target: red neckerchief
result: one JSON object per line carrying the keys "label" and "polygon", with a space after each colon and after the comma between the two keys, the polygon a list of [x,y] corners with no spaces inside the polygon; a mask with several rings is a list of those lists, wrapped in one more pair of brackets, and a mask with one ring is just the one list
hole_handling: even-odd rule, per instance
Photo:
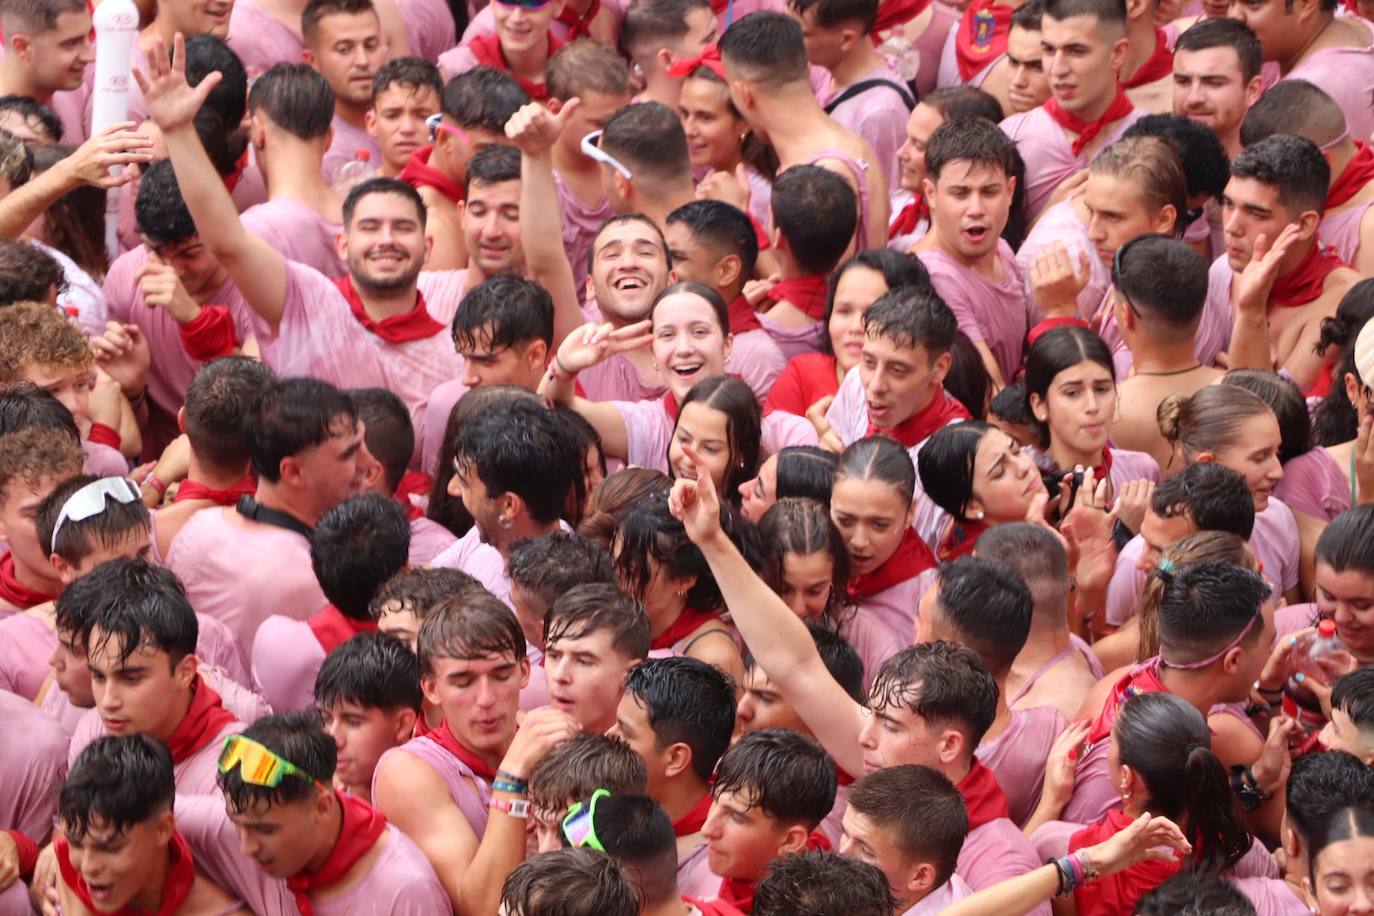
{"label": "red neckerchief", "polygon": [[89,442],[102,445],[118,450],[122,442],[121,438],[117,430],[103,423],[98,422],[92,422],[86,437]]}
{"label": "red neckerchief", "polygon": [[929,7],[931,0],[886,0],[879,4],[877,15],[870,31],[875,45],[879,43],[879,33],[906,24],[921,14]]}
{"label": "red neckerchief", "polygon": [[1134,667],[1124,675],[1113,687],[1085,740],[1085,745],[1090,746],[1110,736],[1117,711],[1130,698],[1142,693],[1169,692],[1160,678],[1160,662],[1157,656]]}
{"label": "red neckerchief", "polygon": [[[1111,876],[1077,886],[1073,893],[1078,912],[1084,916],[1104,916],[1111,914],[1132,912],[1136,901],[1171,877],[1181,869],[1182,863],[1175,853],[1175,859],[1164,861],[1143,861]],[[1070,853],[1103,842],[1132,824],[1135,819],[1118,809],[1108,810],[1104,820],[1070,835],[1068,849]]]}
{"label": "red neckerchief", "polygon": [[766,299],[776,303],[786,301],[812,319],[818,320],[823,319],[828,295],[829,276],[822,274],[780,280],[766,295]]}
{"label": "red neckerchief", "polygon": [[883,435],[894,439],[904,447],[909,449],[914,447],[938,430],[954,421],[971,419],[968,409],[957,399],[951,396],[942,387],[937,390],[930,403],[915,414],[893,427],[880,429],[869,423],[865,436]]}
{"label": "red neckerchief", "polygon": [[570,27],[568,42],[583,37],[590,37],[589,27],[592,21],[598,14],[601,8],[600,0],[592,0],[586,12],[579,15],[566,4],[555,20]]}
{"label": "red neckerchief", "polygon": [[[171,916],[179,910],[193,887],[196,875],[192,853],[184,836],[179,830],[174,830],[168,848],[171,855],[171,862],[162,890],[156,916]],[[83,877],[70,862],[69,843],[65,836],[59,836],[53,841],[62,881],[77,897],[86,909],[92,913],[100,912],[91,897],[89,889]],[[126,906],[108,916],[148,916],[147,911],[133,909]]]}
{"label": "red neckerchief", "polygon": [[1009,810],[1002,790],[993,772],[987,767],[975,759],[969,772],[956,786],[963,798],[968,814],[968,828],[970,832],[986,823],[999,818],[1008,818]]}
{"label": "red neckerchief", "polygon": [[227,175],[222,176],[222,180],[226,190],[232,194],[235,189],[242,178],[249,161],[249,151],[247,147],[235,163],[233,170]]}
{"label": "red neckerchief", "polygon": [[703,48],[701,53],[697,55],[680,59],[668,69],[667,75],[673,77],[688,77],[700,67],[705,67],[721,78],[725,80],[725,72],[722,58],[716,43],[711,43]]}
{"label": "red neckerchief", "polygon": [[495,770],[473,752],[456,739],[446,720],[439,727],[428,733],[428,737],[434,741],[466,765],[474,775],[489,782],[493,781],[496,777]]}
{"label": "red neckerchief", "polygon": [[676,397],[672,391],[667,391],[661,400],[665,412],[669,418],[675,422],[678,415],[679,406]]}
{"label": "red neckerchief", "polygon": [[408,522],[423,516],[424,512],[409,499],[411,495],[427,495],[432,487],[432,476],[415,470],[405,474],[399,482],[392,498],[404,508]]}
{"label": "red neckerchief", "polygon": [[379,624],[373,619],[359,620],[346,616],[332,603],[306,621],[309,627],[327,655],[348,639],[361,633],[376,632]]}
{"label": "red neckerchief", "polygon": [[325,889],[340,882],[360,859],[370,851],[387,826],[387,818],[368,803],[356,797],[335,791],[342,814],[342,828],[337,842],[323,866],[313,874],[301,872],[285,881],[302,916],[313,916],[313,908],[309,891]]}
{"label": "red neckerchief", "polygon": [[1321,295],[1326,277],[1335,270],[1347,266],[1334,251],[1317,240],[1300,264],[1291,271],[1276,278],[1269,296],[1269,304],[1281,307],[1299,307],[1310,303]]}
{"label": "red neckerchief", "polygon": [[675,836],[680,838],[698,833],[702,828],[708,815],[712,799],[711,794],[708,790],[702,796],[695,805],[672,824]]}
{"label": "red neckerchief", "polygon": [[437,191],[454,204],[462,203],[465,197],[463,187],[455,182],[446,174],[430,163],[434,147],[430,145],[417,150],[410,156],[397,178],[415,188],[428,187]]}
{"label": "red neckerchief", "polygon": [[896,585],[914,578],[926,570],[938,566],[937,561],[925,542],[909,526],[904,530],[900,543],[892,556],[871,573],[851,576],[848,586],[848,594],[851,599],[860,600],[870,597]]}
{"label": "red neckerchief", "polygon": [[963,556],[971,555],[978,538],[989,526],[981,522],[952,520],[942,536],[936,550],[937,559],[941,563],[946,563]]}
{"label": "red neckerchief", "polygon": [[1325,206],[1328,211],[1345,203],[1374,179],[1374,148],[1361,140],[1355,140],[1357,153],[1330,185]]}
{"label": "red neckerchief", "polygon": [[202,312],[195,320],[179,326],[179,335],[184,351],[195,360],[208,361],[218,357],[230,355],[239,343],[231,314],[226,307],[214,305],[202,305]]}
{"label": "red neckerchief", "polygon": [[224,707],[217,692],[198,674],[192,683],[192,698],[186,713],[166,743],[174,764],[179,764],[214,741],[226,727],[236,722],[235,716]]}
{"label": "red neckerchief", "polygon": [[1167,76],[1172,73],[1172,51],[1169,46],[1165,32],[1161,29],[1156,29],[1156,45],[1151,57],[1144,63],[1130,79],[1121,81],[1122,89],[1131,89],[1150,84]]}
{"label": "red neckerchief", "polygon": [[[743,913],[751,913],[758,879],[724,878],[718,892],[717,899]],[[818,831],[813,831],[808,837],[806,850],[831,851],[831,843]]]}
{"label": "red neckerchief", "polygon": [[918,195],[913,202],[908,204],[899,211],[889,226],[889,240],[913,233],[918,226],[921,220],[930,218],[928,205],[922,196]]}
{"label": "red neckerchief", "polygon": [[689,607],[684,609],[670,627],[651,641],[651,649],[661,650],[670,649],[680,640],[693,633],[703,625],[713,620],[720,620],[719,612],[697,610]]}
{"label": "red neckerchief", "polygon": [[29,589],[16,579],[15,560],[12,552],[7,552],[0,560],[0,599],[21,610],[26,610],[37,605],[56,600],[57,596],[42,593]]}
{"label": "red neckerchief", "polygon": [[416,304],[409,312],[376,321],[368,315],[360,297],[353,286],[351,275],[347,274],[333,281],[348,303],[353,315],[364,328],[388,343],[396,344],[429,338],[445,331],[445,326],[436,321],[428,312],[423,293],[416,289]]}
{"label": "red neckerchief", "polygon": [[750,331],[762,329],[757,312],[747,298],[742,293],[728,305],[729,315],[730,333],[735,335]]}
{"label": "red neckerchief", "polygon": [[[547,83],[533,83],[515,74],[511,68],[501,47],[499,36],[495,33],[475,38],[467,44],[479,64],[491,67],[510,74],[525,91],[532,101],[547,101],[549,97]],[[564,43],[549,33],[547,54],[550,59]]]}
{"label": "red neckerchief", "polygon": [[226,489],[214,489],[199,481],[188,479],[180,482],[173,503],[189,500],[208,500],[221,506],[235,506],[242,495],[252,496],[256,491],[256,482],[251,474],[244,476],[239,482]]}
{"label": "red neckerchief", "polygon": [[1057,98],[1052,96],[1044,105],[1045,112],[1060,126],[1077,134],[1077,138],[1071,142],[1071,151],[1076,156],[1080,155],[1085,147],[1098,136],[1106,125],[1126,116],[1134,110],[1134,106],[1119,84],[1115,97],[1100,117],[1092,121],[1085,121],[1076,115],[1063,109]]}
{"label": "red neckerchief", "polygon": [[994,0],[974,0],[965,9],[956,30],[956,53],[958,68],[962,81],[968,81],[1005,52],[1014,8],[1010,6],[996,4]]}

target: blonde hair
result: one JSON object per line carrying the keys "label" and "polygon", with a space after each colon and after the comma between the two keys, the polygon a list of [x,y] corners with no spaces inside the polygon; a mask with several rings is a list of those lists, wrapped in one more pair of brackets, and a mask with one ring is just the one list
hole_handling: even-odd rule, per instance
{"label": "blonde hair", "polygon": [[1202,562],[1230,563],[1257,572],[1257,561],[1245,540],[1232,533],[1216,531],[1198,531],[1183,538],[1162,552],[1159,563],[1149,574],[1137,605],[1138,623],[1138,640],[1137,659],[1143,661],[1159,654],[1158,610],[1165,588],[1177,569],[1190,564]]}
{"label": "blonde hair", "polygon": [[1160,211],[1168,204],[1176,210],[1172,233],[1179,237],[1185,228],[1185,215],[1188,209],[1186,176],[1176,150],[1167,142],[1154,136],[1133,136],[1115,142],[1102,151],[1090,164],[1090,173],[1132,180],[1138,184],[1145,204],[1154,211]]}
{"label": "blonde hair", "polygon": [[1161,401],[1156,412],[1158,427],[1163,437],[1176,449],[1181,446],[1186,463],[1193,463],[1201,452],[1219,452],[1237,444],[1244,422],[1256,416],[1274,416],[1274,412],[1266,402],[1252,391],[1232,385],[1210,385],[1185,398],[1178,394],[1170,394]]}
{"label": "blonde hair", "polygon": [[93,365],[94,357],[84,333],[58,309],[48,304],[33,302],[19,302],[0,308],[0,384],[10,384],[23,379],[23,370],[29,366],[87,369]]}

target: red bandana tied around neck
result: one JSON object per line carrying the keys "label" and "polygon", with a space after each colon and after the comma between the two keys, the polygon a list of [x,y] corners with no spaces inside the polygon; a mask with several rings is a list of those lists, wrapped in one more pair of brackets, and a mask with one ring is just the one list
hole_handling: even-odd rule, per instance
{"label": "red bandana tied around neck", "polygon": [[[532,101],[547,101],[549,97],[547,85],[543,83],[533,83],[513,73],[501,47],[499,36],[494,33],[478,37],[467,43],[467,47],[471,50],[479,64],[503,71],[513,76]],[[547,54],[550,59],[564,43],[549,34]]]}
{"label": "red bandana tied around neck", "polygon": [[240,497],[245,495],[252,496],[256,491],[256,482],[250,473],[228,489],[214,489],[199,481],[187,479],[180,483],[173,502],[180,502],[188,500],[208,500],[220,506],[235,506]]}
{"label": "red bandana tied around neck", "polygon": [[432,145],[414,151],[397,177],[414,188],[428,187],[437,191],[455,205],[464,201],[464,189],[438,168],[429,163],[434,149]]}
{"label": "red bandana tied around neck", "polygon": [[[717,899],[733,907],[741,913],[750,913],[753,905],[758,879],[724,878],[720,886]],[[812,831],[807,840],[806,849],[816,851],[830,851],[833,847],[820,831]]]}
{"label": "red bandana tied around neck", "polygon": [[[179,910],[191,891],[195,880],[194,860],[186,839],[180,831],[174,830],[168,849],[171,855],[171,864],[164,883],[156,916],[171,916]],[[54,841],[54,850],[56,854],[63,883],[74,893],[86,909],[93,913],[100,912],[92,899],[86,881],[70,861],[69,842],[65,836],[59,836]],[[133,909],[127,906],[108,916],[148,916],[146,911]]]}
{"label": "red bandana tied around neck", "polygon": [[917,228],[921,220],[929,218],[929,207],[922,196],[917,196],[913,202],[908,204],[899,211],[889,226],[888,240],[913,233]]}
{"label": "red bandana tied around neck", "polygon": [[223,705],[220,697],[198,673],[192,683],[192,700],[185,715],[177,726],[167,743],[174,764],[179,764],[214,741],[226,727],[238,721]]}
{"label": "red bandana tied around neck", "polygon": [[1374,179],[1374,148],[1363,141],[1355,141],[1357,153],[1330,185],[1326,201],[1326,210],[1328,211],[1345,203]]}
{"label": "red bandana tied around neck", "polygon": [[473,752],[457,740],[445,719],[439,727],[428,733],[428,737],[434,741],[466,765],[474,775],[489,782],[493,781],[496,777],[495,770]]}
{"label": "red bandana tied around neck", "polygon": [[1122,89],[1132,89],[1155,82],[1169,75],[1172,71],[1172,51],[1169,47],[1166,34],[1162,29],[1156,29],[1156,45],[1151,57],[1145,62],[1129,80],[1121,80]]}
{"label": "red bandana tied around neck", "polygon": [[723,80],[725,79],[725,72],[722,58],[716,43],[711,43],[703,48],[700,54],[680,59],[668,69],[667,75],[673,77],[687,77],[696,71],[698,67],[705,67]]}
{"label": "red bandana tied around neck", "polygon": [[1044,105],[1046,113],[1060,126],[1077,134],[1077,138],[1071,142],[1072,153],[1076,156],[1081,155],[1085,147],[1100,134],[1106,125],[1126,116],[1134,110],[1134,106],[1122,88],[1118,86],[1116,96],[1099,118],[1089,122],[1062,108],[1058,99],[1052,96]]}
{"label": "red bandana tied around neck", "polygon": [[762,328],[757,312],[747,298],[742,294],[729,304],[729,321],[731,334],[737,335],[749,331],[758,330]]}
{"label": "red bandana tied around neck", "polygon": [[906,24],[921,14],[930,6],[931,0],[884,0],[879,6],[876,18],[870,33],[875,46],[881,42],[879,34]]}
{"label": "red bandana tied around neck", "polygon": [[345,615],[335,605],[331,604],[310,618],[307,624],[327,655],[340,645],[355,635],[378,631],[378,623],[374,620],[356,620]]}
{"label": "red bandana tied around neck", "polygon": [[1269,304],[1282,307],[1296,307],[1308,304],[1321,295],[1326,277],[1335,270],[1347,266],[1333,250],[1317,240],[1308,253],[1295,269],[1276,278],[1270,293]]}
{"label": "red bandana tied around neck", "polygon": [[870,421],[865,436],[883,435],[894,439],[907,449],[914,447],[938,430],[954,421],[971,419],[968,409],[957,399],[951,396],[941,387],[937,391],[929,404],[915,414],[895,426],[884,429],[877,428]]}
{"label": "red bandana tied around neck", "polygon": [[673,829],[676,837],[690,836],[699,832],[702,828],[708,815],[712,799],[711,794],[708,790],[683,816],[673,823]]}
{"label": "red bandana tied around neck", "polygon": [[428,311],[423,294],[417,289],[415,306],[407,313],[376,321],[367,314],[361,299],[353,285],[351,276],[347,274],[333,282],[346,299],[354,316],[363,327],[388,343],[397,344],[430,338],[446,330],[445,326],[434,319]]}
{"label": "red bandana tied around neck", "polygon": [[702,626],[713,620],[720,620],[719,612],[697,610],[689,607],[684,609],[680,615],[667,630],[652,639],[651,644],[651,649],[660,650],[670,649],[679,641],[690,635]]}
{"label": "red bandana tied around neck", "polygon": [[766,298],[775,303],[785,301],[815,320],[823,319],[828,295],[828,276],[822,274],[781,280],[766,294]]}
{"label": "red bandana tied around neck", "polygon": [[980,826],[998,818],[1007,818],[1009,810],[1002,790],[991,770],[975,759],[969,772],[956,786],[963,797],[968,815],[968,827],[970,832]]}
{"label": "red bandana tied around neck", "polygon": [[[1078,912],[1084,916],[1104,916],[1108,914],[1132,912],[1138,900],[1178,872],[1183,865],[1176,853],[1174,859],[1166,861],[1142,861],[1118,873],[1100,880],[1079,885],[1073,892]],[[1069,839],[1068,849],[1070,853],[1105,841],[1133,823],[1135,819],[1117,808],[1108,811],[1103,821],[1072,834]]]}
{"label": "red bandana tied around neck", "polygon": [[579,14],[566,4],[563,9],[556,18],[557,21],[570,27],[568,42],[583,37],[590,37],[590,25],[600,11],[601,7],[600,0],[591,0],[586,12]]}
{"label": "red bandana tied around neck", "polygon": [[393,499],[401,505],[405,510],[408,521],[412,521],[424,515],[423,510],[412,502],[411,495],[427,496],[432,486],[433,481],[430,475],[417,471],[410,471],[405,474],[399,482],[393,495]]}
{"label": "red bandana tied around neck", "polygon": [[26,610],[37,605],[56,600],[57,596],[42,593],[29,589],[16,579],[15,559],[12,552],[7,552],[0,560],[0,599],[21,610]]}
{"label": "red bandana tied around neck", "polygon": [[312,890],[322,890],[340,882],[359,860],[370,851],[387,826],[386,818],[369,804],[356,797],[335,791],[335,795],[342,811],[342,827],[338,841],[321,869],[313,874],[301,873],[287,879],[286,883],[302,916],[313,916],[313,908],[309,895]]}
{"label": "red bandana tied around neck", "polygon": [[964,11],[956,30],[956,53],[958,68],[962,81],[968,81],[1006,51],[1010,25],[1014,7],[1007,5],[999,5],[993,0],[974,0]]}
{"label": "red bandana tied around neck", "polygon": [[1085,741],[1085,746],[1090,746],[1108,737],[1111,733],[1117,711],[1130,698],[1142,693],[1169,692],[1159,677],[1161,667],[1159,658],[1155,657],[1131,669],[1114,685],[1097,718],[1094,722]]}
{"label": "red bandana tied around neck", "polygon": [[990,527],[984,523],[975,521],[961,521],[952,519],[937,547],[936,555],[940,563],[946,563],[963,556],[971,556],[978,537]]}
{"label": "red bandana tied around neck", "polygon": [[916,577],[926,570],[938,566],[937,561],[927,545],[911,528],[907,527],[896,550],[890,558],[871,573],[852,576],[848,584],[848,593],[851,599],[860,600],[870,597],[896,585]]}

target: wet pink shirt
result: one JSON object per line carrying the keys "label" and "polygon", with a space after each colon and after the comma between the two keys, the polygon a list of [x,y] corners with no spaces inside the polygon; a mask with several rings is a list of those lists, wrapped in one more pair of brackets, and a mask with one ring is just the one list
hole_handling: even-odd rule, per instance
{"label": "wet pink shirt", "polygon": [[851,616],[840,624],[840,632],[856,651],[863,664],[865,691],[870,686],[872,678],[885,661],[912,643],[914,631],[909,628],[905,634],[894,634],[888,627],[876,620],[874,614],[860,614],[856,608]]}
{"label": "wet pink shirt", "polygon": [[435,771],[448,787],[452,800],[467,821],[478,841],[483,837],[488,818],[488,808],[491,798],[491,789],[488,783],[472,771],[469,766],[429,737],[420,736],[387,751],[383,754],[374,773],[372,790],[375,798],[377,784],[376,779],[386,758],[393,755],[408,754],[421,760]]}
{"label": "wet pink shirt", "polygon": [[1034,299],[1030,271],[1030,267],[1036,255],[1058,242],[1064,245],[1073,264],[1077,267],[1080,257],[1085,257],[1089,265],[1089,281],[1077,297],[1078,314],[1086,319],[1095,313],[1111,285],[1111,274],[1109,268],[1103,264],[1074,208],[1072,200],[1065,200],[1048,207],[1027,235],[1016,255],[1017,263],[1024,279],[1025,295],[1038,320],[1044,316]]}
{"label": "wet pink shirt", "polygon": [[[192,795],[219,795],[216,779],[218,772],[218,761],[223,748],[223,739],[229,735],[242,731],[244,727],[243,722],[235,721],[224,726],[208,744],[173,766],[175,788],[179,794]],[[92,708],[83,716],[71,739],[68,755],[68,766],[72,765],[85,747],[108,734],[98,709]]]}
{"label": "wet pink shirt", "polygon": [[305,620],[274,615],[261,622],[253,648],[251,668],[254,686],[276,712],[308,709],[314,705],[314,688],[316,677],[326,657],[326,652]]}
{"label": "wet pink shirt", "polygon": [[765,330],[757,329],[734,334],[731,353],[725,364],[725,371],[729,374],[736,375],[749,386],[760,403],[765,401],[774,383],[788,361],[773,338]]}
{"label": "wet pink shirt", "polygon": [[82,472],[102,477],[127,475],[129,471],[129,463],[117,449],[103,443],[96,443],[83,438],[81,442],[84,456]]}
{"label": "wet pink shirt", "polygon": [[33,701],[50,672],[48,660],[57,642],[57,635],[44,621],[29,613],[17,613],[0,620],[0,689],[17,695],[28,701]]}
{"label": "wet pink shirt", "polygon": [[74,90],[54,93],[48,106],[60,119],[63,131],[61,141],[65,145],[79,146],[88,138],[89,132],[86,111],[87,98],[91,90],[93,78],[94,65],[90,64],[87,70],[87,75],[81,86]]}
{"label": "wet pink shirt", "polygon": [[411,567],[423,567],[431,565],[434,559],[457,542],[457,537],[442,525],[428,518],[422,516],[410,521],[411,538],[408,561]]}
{"label": "wet pink shirt", "polygon": [[[165,563],[182,581],[189,599],[198,612],[219,619],[233,632],[245,653],[251,656],[257,629],[266,618],[276,614],[304,621],[328,604],[313,573],[308,540],[302,534],[242,518],[233,508],[212,507],[193,514],[173,540]],[[254,575],[244,576],[244,570],[252,570]]]}
{"label": "wet pink shirt", "polygon": [[376,140],[363,127],[355,127],[336,114],[332,121],[333,139],[323,158],[322,165],[322,174],[325,180],[332,183],[340,166],[354,160],[359,150],[367,150],[370,155],[370,165],[374,170],[381,166],[381,150]]}
{"label": "wet pink shirt", "polygon": [[[1283,78],[1310,81],[1328,95],[1342,109],[1351,138],[1368,140],[1374,132],[1374,57],[1374,44],[1363,47],[1331,47],[1312,52]],[[1366,29],[1374,34],[1374,26],[1365,22]]]}
{"label": "wet pink shirt", "polygon": [[929,586],[929,577],[919,574],[872,595],[855,600],[856,609],[855,620],[866,620],[868,625],[878,628],[902,649],[915,641],[915,628],[919,601]]}
{"label": "wet pink shirt", "polygon": [[[582,200],[565,182],[559,173],[554,171],[555,188],[561,216],[562,235],[565,251],[573,273],[574,289],[580,291],[586,289],[589,260],[595,236],[604,222],[614,214],[609,202],[603,197],[592,205]],[[478,15],[490,17],[491,10],[489,6]],[[561,26],[566,31],[567,27],[555,21],[553,27]],[[557,28],[551,27],[551,32],[557,33]]]}
{"label": "wet pink shirt", "polygon": [[477,579],[486,589],[509,605],[511,587],[504,560],[497,549],[482,541],[479,529],[475,525],[462,537],[457,539],[454,544],[434,558],[430,566],[437,568],[451,568],[458,569]]}
{"label": "wet pink shirt", "polygon": [[947,907],[973,893],[965,881],[956,874],[904,912],[901,916],[937,916]]}
{"label": "wet pink shirt", "polygon": [[1366,201],[1349,205],[1325,215],[1319,225],[1318,234],[1322,241],[1334,249],[1343,261],[1353,265],[1360,248],[1362,220],[1374,201]]}
{"label": "wet pink shirt", "polygon": [[56,722],[70,739],[88,709],[74,705],[69,695],[54,681],[45,692],[38,707]]}
{"label": "wet pink shirt", "polygon": [[444,0],[397,0],[397,5],[405,26],[411,54],[435,63],[442,53],[457,44],[456,28],[453,16]]}
{"label": "wet pink shirt", "polygon": [[667,391],[666,385],[656,379],[646,383],[640,376],[634,364],[619,353],[579,373],[577,379],[587,399],[595,401],[641,401],[661,398]]}
{"label": "wet pink shirt", "polygon": [[244,0],[235,3],[231,14],[227,44],[239,57],[247,71],[250,83],[277,63],[304,63],[304,42],[298,34],[274,17]]}
{"label": "wet pink shirt", "polygon": [[[1056,187],[1073,174],[1087,167],[1088,161],[1084,155],[1073,153],[1071,144],[1063,129],[1051,118],[1042,105],[1029,111],[1012,115],[1000,123],[1001,128],[1017,145],[1025,164],[1027,203],[1027,217],[1033,219],[1041,213]],[[1137,107],[1129,114],[1117,120],[1104,130],[1105,139],[1095,147],[1102,150],[1118,138],[1145,113]]]}
{"label": "wet pink shirt", "polygon": [[786,362],[798,356],[819,352],[822,338],[825,332],[824,323],[817,321],[801,328],[781,325],[766,314],[759,314],[758,319],[763,329],[774,341],[783,355]]}
{"label": "wet pink shirt", "polygon": [[934,247],[916,253],[929,272],[935,289],[954,313],[960,329],[974,342],[983,342],[988,346],[1005,380],[1014,378],[1021,365],[1025,337],[1032,324],[1032,308],[1025,294],[1022,278],[1010,245],[999,238],[997,251],[1003,271],[1002,280],[995,284],[980,277],[945,251]]}
{"label": "wet pink shirt", "polygon": [[[910,112],[903,98],[891,88],[879,86],[867,90],[842,102],[830,112],[830,118],[866,139],[874,151],[876,161],[883,170],[886,188],[898,187],[900,174],[896,153],[906,138],[906,125]],[[876,79],[886,80],[905,88],[906,81],[894,70],[885,63],[853,80],[853,84]],[[825,94],[818,100],[824,108],[845,91],[827,83]]]}
{"label": "wet pink shirt", "polygon": [[1057,706],[1044,705],[1026,709],[1013,710],[1007,728],[997,737],[984,740],[976,750],[977,759],[992,770],[1006,797],[1010,818],[1018,826],[1025,824],[1039,804],[1050,747],[1068,723]]}
{"label": "wet pink shirt", "polygon": [[27,700],[7,691],[0,691],[0,722],[4,723],[5,740],[0,741],[0,829],[17,829],[38,843],[50,834],[58,808],[59,793],[67,772],[67,735],[58,724]]}
{"label": "wet pink shirt", "polygon": [[1282,878],[1264,877],[1246,877],[1244,878],[1232,878],[1227,881],[1249,899],[1255,909],[1257,916],[1310,916],[1311,911],[1305,902]]}
{"label": "wet pink shirt", "polygon": [[1350,485],[1336,461],[1324,447],[1314,447],[1307,452],[1288,461],[1284,466],[1284,476],[1275,487],[1273,495],[1282,500],[1292,511],[1304,513],[1327,523],[1351,507]]}
{"label": "wet pink shirt", "polygon": [[[1042,863],[1026,837],[1009,818],[997,818],[971,830],[966,838],[956,863],[956,874],[965,881],[972,890],[976,891],[1037,869]],[[1027,911],[1035,916],[1050,916],[1051,910],[1048,901]]]}
{"label": "wet pink shirt", "polygon": [[919,67],[915,79],[918,98],[923,97],[936,88],[945,46],[958,22],[961,14],[958,8],[938,1],[932,4],[933,11],[931,19],[926,28],[911,47],[919,54]]}
{"label": "wet pink shirt", "polygon": [[347,272],[345,263],[338,253],[335,239],[343,230],[342,224],[329,220],[312,208],[300,202],[285,198],[275,198],[249,208],[240,216],[243,227],[262,238],[286,259],[310,266],[331,278],[341,277]]}

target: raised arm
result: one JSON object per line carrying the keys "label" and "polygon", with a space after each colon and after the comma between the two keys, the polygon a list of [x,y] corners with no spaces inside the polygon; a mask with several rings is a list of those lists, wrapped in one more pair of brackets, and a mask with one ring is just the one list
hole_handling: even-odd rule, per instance
{"label": "raised arm", "polygon": [[608,323],[583,325],[567,336],[559,347],[539,387],[539,392],[550,404],[565,404],[581,414],[596,430],[602,441],[602,450],[607,456],[623,460],[628,459],[628,436],[625,423],[618,409],[610,403],[592,401],[577,395],[575,378],[579,372],[595,365],[612,355],[647,345],[651,338],[651,324],[648,320],[617,329]]}
{"label": "raised arm", "polygon": [[869,713],[850,697],[826,669],[805,625],[751,568],[721,528],[719,520],[720,503],[708,470],[692,447],[684,445],[684,451],[696,466],[697,480],[677,479],[670,495],[670,509],[705,556],[735,624],[755,658],[842,770],[855,777],[864,773],[860,736]]}
{"label": "raised arm", "polygon": [[562,240],[562,228],[552,160],[552,149],[570,116],[582,103],[573,97],[555,114],[541,103],[531,102],[519,109],[506,125],[506,134],[521,151],[521,236],[527,276],[548,290],[554,302],[554,347],[582,323],[581,306],[572,271]]}
{"label": "raised arm", "polygon": [[1232,334],[1228,355],[1228,364],[1230,369],[1247,368],[1270,370],[1275,369],[1267,310],[1267,303],[1282,258],[1298,240],[1298,226],[1291,224],[1282,230],[1271,247],[1263,235],[1258,238],[1250,261],[1236,277],[1231,290],[1233,321]]}
{"label": "raised arm", "polygon": [[241,225],[236,207],[207,154],[193,126],[193,118],[208,94],[220,80],[220,73],[210,73],[194,88],[186,81],[184,39],[179,33],[175,39],[173,59],[169,62],[162,40],[157,38],[148,57],[149,73],[134,72],[147,103],[150,115],[161,131],[184,199],[202,241],[225,268],[249,305],[275,330],[281,321],[286,295],[286,262],[279,252]]}

